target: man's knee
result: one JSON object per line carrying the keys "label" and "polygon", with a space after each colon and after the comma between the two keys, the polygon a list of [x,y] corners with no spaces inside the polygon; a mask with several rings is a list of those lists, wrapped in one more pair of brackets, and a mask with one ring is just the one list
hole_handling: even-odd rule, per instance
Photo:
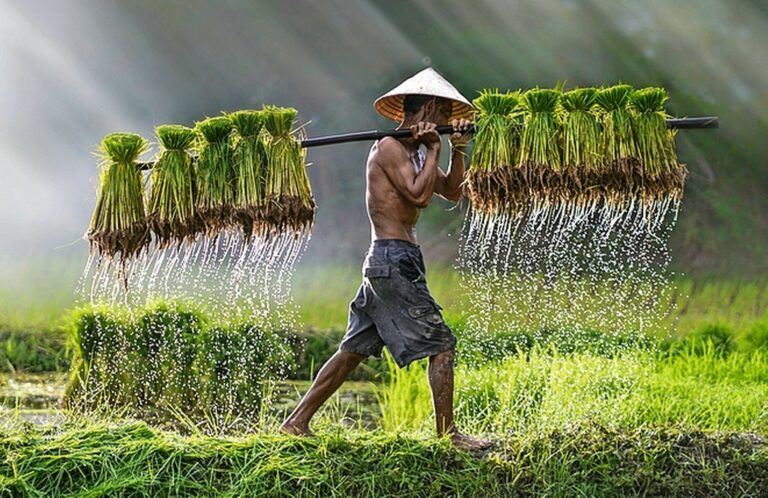
{"label": "man's knee", "polygon": [[355,352],[338,350],[335,355],[342,361],[346,363],[351,363],[358,364],[368,357],[366,355]]}
{"label": "man's knee", "polygon": [[440,352],[434,355],[430,356],[430,362],[452,362],[454,357],[455,352],[455,348],[451,348]]}

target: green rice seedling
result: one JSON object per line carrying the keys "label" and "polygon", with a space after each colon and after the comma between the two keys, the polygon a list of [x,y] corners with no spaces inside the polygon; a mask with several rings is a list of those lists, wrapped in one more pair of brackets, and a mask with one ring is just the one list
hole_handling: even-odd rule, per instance
{"label": "green rice seedling", "polygon": [[556,119],[557,106],[561,93],[559,89],[544,89],[536,88],[527,91],[521,95],[520,103],[525,111],[520,147],[519,164],[524,180],[523,186],[531,190],[531,194],[534,199],[545,200],[551,199],[552,195],[559,191],[562,181],[560,172],[562,163],[558,141],[559,129]]}
{"label": "green rice seedling", "polygon": [[267,381],[284,378],[295,365],[292,349],[281,333],[243,321],[231,324],[211,323],[208,317],[195,308],[182,303],[155,302],[143,309],[88,308],[74,312],[69,330],[72,372],[65,396],[67,406],[85,403],[83,408],[92,408],[95,401],[123,409],[132,416],[163,425],[177,423],[180,412],[187,421],[205,425],[211,429],[231,428],[235,420],[254,419],[261,407]]}
{"label": "green rice seedling", "polygon": [[196,169],[197,187],[196,207],[199,221],[204,231],[213,236],[223,229],[230,229],[233,225],[232,215],[235,196],[235,171],[232,164],[232,151],[230,138],[232,127],[232,123],[228,117],[221,116],[206,119],[196,124],[196,128],[202,138],[198,143],[199,155]]}
{"label": "green rice seedling", "polygon": [[238,358],[238,362],[242,367],[238,369],[235,385],[239,409],[244,413],[251,411],[258,411],[264,395],[262,390],[265,379],[281,379],[286,377],[290,371],[296,367],[296,363],[291,346],[285,339],[285,335],[273,330],[269,330],[261,325],[255,325],[251,323],[243,323],[233,326],[233,334],[239,339],[234,345],[234,351]]}
{"label": "green rice seedling", "polygon": [[603,162],[600,149],[601,129],[596,117],[591,111],[595,103],[597,91],[593,88],[577,88],[566,92],[561,96],[560,103],[562,128],[563,170],[571,189],[573,198],[580,198],[586,201],[600,198],[593,187],[599,185],[598,171]]}
{"label": "green rice seedling", "polygon": [[[650,425],[674,425],[691,429],[764,431],[768,422],[765,417],[765,397],[768,393],[766,353],[762,349],[747,353],[720,354],[710,341],[701,351],[691,345],[681,352],[667,353],[631,349],[608,356],[587,352],[564,354],[557,347],[536,345],[530,351],[513,354],[500,361],[491,361],[476,367],[459,363],[456,368],[456,420],[470,433],[536,432],[591,423],[632,429]],[[418,431],[433,427],[433,413],[425,362],[418,362],[406,369],[394,372],[388,383],[376,389],[381,408],[383,429],[394,432]],[[387,361],[393,363],[388,353]]]}
{"label": "green rice seedling", "polygon": [[200,337],[196,362],[196,370],[199,382],[196,407],[200,412],[212,415],[217,420],[234,410],[236,406],[235,395],[232,389],[237,369],[241,367],[236,360],[236,354],[232,345],[232,340],[238,338],[225,326],[213,326],[204,330]]}
{"label": "green rice seedling", "polygon": [[655,197],[671,194],[678,198],[682,197],[682,192],[686,171],[685,166],[678,163],[675,148],[675,138],[676,130],[667,128],[666,123],[667,115],[664,109],[664,104],[669,99],[665,89],[654,87],[649,87],[632,92],[629,96],[631,106],[634,111],[634,126],[638,155],[641,162],[646,183],[646,194]]}
{"label": "green rice seedling", "polygon": [[100,145],[99,152],[103,159],[96,206],[92,216],[89,229],[86,235],[92,249],[98,250],[100,254],[112,259],[118,255],[124,260],[135,256],[151,241],[144,208],[144,187],[141,173],[135,160],[149,147],[147,141],[139,135],[131,133],[113,133],[104,137]]}
{"label": "green rice seedling", "polygon": [[251,110],[244,110],[228,114],[237,132],[238,139],[234,152],[234,163],[237,179],[235,193],[235,216],[241,225],[247,240],[255,229],[258,234],[265,203],[266,163],[266,153],[263,135],[259,133],[263,127],[263,112]]}
{"label": "green rice seedling", "polygon": [[126,349],[126,363],[132,364],[142,385],[142,396],[136,399],[143,399],[144,404],[159,406],[193,406],[195,382],[194,362],[196,358],[196,344],[203,326],[203,318],[200,313],[176,304],[159,302],[150,306],[132,327],[133,331],[130,335],[136,340],[130,343]]}
{"label": "green rice seedling", "polygon": [[108,404],[116,404],[124,393],[120,373],[121,364],[122,332],[125,328],[125,319],[118,313],[114,313],[108,308],[91,308],[74,313],[72,323],[67,343],[67,349],[71,357],[71,365],[70,376],[64,398],[65,405],[73,404],[76,400],[89,399],[88,393],[101,393]]}
{"label": "green rice seedling", "polygon": [[264,125],[270,135],[267,144],[267,155],[266,208],[264,212],[264,226],[279,233],[291,230],[297,233],[310,228],[314,224],[315,205],[308,176],[305,169],[305,151],[301,146],[300,139],[291,133],[291,127],[297,115],[296,109],[271,106],[264,106]]}
{"label": "green rice seedling", "polygon": [[602,151],[605,163],[603,178],[601,182],[609,191],[609,202],[622,203],[626,195],[635,193],[642,186],[642,173],[639,162],[633,126],[633,121],[629,106],[629,96],[634,89],[629,85],[621,84],[601,89],[597,92],[596,99],[600,111],[599,116],[603,125],[602,144]]}
{"label": "green rice seedling", "polygon": [[151,175],[152,186],[148,206],[148,222],[157,239],[158,248],[163,248],[172,243],[180,244],[185,240],[192,240],[197,230],[195,220],[194,177],[194,171],[188,149],[192,146],[195,139],[195,132],[190,128],[179,125],[161,125],[155,129],[162,150],[153,167]]}
{"label": "green rice seedling", "polygon": [[242,323],[229,325],[220,325],[206,328],[201,335],[198,345],[195,371],[198,376],[196,408],[201,415],[208,418],[207,423],[211,429],[219,430],[231,425],[236,418],[243,417],[253,420],[257,417],[263,401],[265,382],[270,379],[283,378],[285,371],[293,362],[289,346],[279,335],[252,324]]}
{"label": "green rice seedling", "polygon": [[491,214],[498,212],[501,207],[508,202],[513,182],[513,173],[511,169],[514,165],[519,131],[514,114],[518,105],[519,93],[513,92],[501,93],[497,90],[483,90],[473,102],[478,111],[474,121],[475,127],[474,146],[467,176],[467,189],[473,208]]}

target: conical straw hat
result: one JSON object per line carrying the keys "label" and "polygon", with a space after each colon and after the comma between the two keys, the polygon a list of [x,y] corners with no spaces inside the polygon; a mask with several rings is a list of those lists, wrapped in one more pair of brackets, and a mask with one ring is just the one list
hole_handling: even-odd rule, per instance
{"label": "conical straw hat", "polygon": [[452,113],[449,120],[465,118],[472,120],[474,108],[470,102],[450,83],[436,71],[430,67],[423,70],[405,81],[375,101],[374,106],[378,113],[399,123],[403,118],[403,104],[405,95],[417,94],[434,96],[446,98],[453,101]]}

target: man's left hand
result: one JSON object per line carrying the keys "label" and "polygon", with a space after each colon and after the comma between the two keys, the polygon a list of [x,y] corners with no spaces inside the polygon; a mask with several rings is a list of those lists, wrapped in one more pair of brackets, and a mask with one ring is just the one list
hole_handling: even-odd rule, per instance
{"label": "man's left hand", "polygon": [[473,124],[469,120],[465,119],[459,120],[455,119],[450,122],[453,128],[453,132],[449,138],[450,142],[453,147],[464,147],[469,141],[471,137],[470,133],[467,132]]}

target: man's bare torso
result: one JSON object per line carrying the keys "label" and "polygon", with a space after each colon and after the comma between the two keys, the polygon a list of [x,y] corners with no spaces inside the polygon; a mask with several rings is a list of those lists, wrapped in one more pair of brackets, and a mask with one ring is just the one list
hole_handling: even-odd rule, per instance
{"label": "man's bare torso", "polygon": [[[367,179],[366,198],[367,210],[371,225],[372,240],[383,239],[402,239],[417,243],[415,227],[420,214],[420,208],[411,203],[400,194],[375,159],[379,149],[379,140],[372,147],[367,160]],[[400,145],[402,156],[395,159],[410,162],[412,161],[405,147]],[[381,140],[392,140],[400,143],[396,139],[388,137]]]}

